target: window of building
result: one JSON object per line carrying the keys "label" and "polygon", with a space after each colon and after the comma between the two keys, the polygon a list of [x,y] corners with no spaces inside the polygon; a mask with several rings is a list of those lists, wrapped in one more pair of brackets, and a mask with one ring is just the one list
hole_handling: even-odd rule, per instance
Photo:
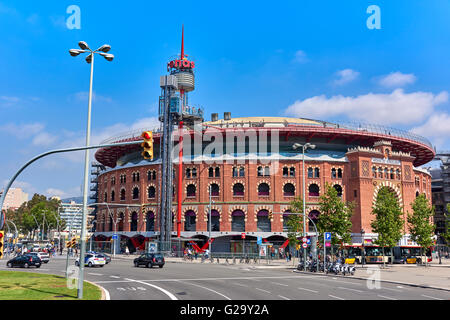
{"label": "window of building", "polygon": [[271,232],[271,222],[269,218],[269,212],[266,210],[260,210],[257,214],[257,232]]}
{"label": "window of building", "polygon": [[244,177],[245,175],[245,171],[244,167],[240,167],[239,170],[239,177]]}
{"label": "window of building", "polygon": [[196,195],[196,186],[193,184],[189,184],[187,187],[186,192],[187,190],[187,197],[195,197]]}
{"label": "window of building", "polygon": [[196,178],[197,176],[197,170],[198,169],[194,168],[192,170],[192,178]]}
{"label": "window of building", "polygon": [[308,188],[310,198],[311,197],[318,197],[320,194],[320,189],[318,185],[316,184],[311,184]]}
{"label": "window of building", "polygon": [[217,167],[215,169],[215,177],[220,177],[220,169],[221,168]]}
{"label": "window of building", "polygon": [[212,197],[216,197],[220,195],[219,194],[220,189],[218,184],[214,183],[210,185],[211,191],[211,195]]}
{"label": "window of building", "polygon": [[213,178],[214,176],[214,168],[210,167],[208,171],[208,174],[209,178]]}
{"label": "window of building", "polygon": [[155,222],[154,224],[155,217],[154,213],[151,211],[150,210],[147,214],[146,219],[146,231],[155,231],[154,228]]}
{"label": "window of building", "polygon": [[270,167],[268,166],[267,165],[264,169],[264,176],[270,176]]}
{"label": "window of building", "polygon": [[120,194],[120,199],[121,201],[126,200],[126,193],[125,189],[121,189]]}
{"label": "window of building", "polygon": [[400,174],[400,170],[398,169],[396,169],[396,179],[399,180],[401,179]]}
{"label": "window of building", "polygon": [[[220,231],[220,213],[216,210],[212,209],[211,212],[211,231]],[[209,221],[210,216],[208,212],[207,231],[209,231],[210,230]]]}
{"label": "window of building", "polygon": [[378,178],[383,178],[383,172],[381,167],[379,167],[378,170]]}
{"label": "window of building", "polygon": [[241,183],[237,183],[233,185],[233,196],[244,196],[244,187]]}
{"label": "window of building", "polygon": [[290,170],[290,175],[291,177],[295,177],[295,167],[292,167],[288,170]]}
{"label": "window of building", "polygon": [[292,183],[288,183],[284,185],[283,190],[284,196],[288,196],[288,197],[296,195],[295,194],[295,187]]}
{"label": "window of building", "polygon": [[333,186],[334,188],[337,192],[338,197],[342,197],[342,186],[341,186],[337,184]]}
{"label": "window of building", "polygon": [[238,177],[238,168],[237,167],[233,167],[232,170],[232,177]]}
{"label": "window of building", "polygon": [[384,170],[384,177],[385,179],[389,179],[389,175],[388,170],[386,167]]}
{"label": "window of building", "polygon": [[342,179],[342,169],[340,168],[337,170],[338,174],[338,178],[341,179]]}
{"label": "window of building", "polygon": [[313,168],[309,167],[307,171],[308,171],[308,178],[313,178],[314,175]]}
{"label": "window of building", "polygon": [[104,195],[104,201],[106,204],[107,200],[107,195],[108,197],[107,192],[105,192]]}
{"label": "window of building", "polygon": [[186,178],[191,178],[191,169],[189,168],[187,168],[185,172]]}
{"label": "window of building", "polygon": [[394,169],[391,168],[390,171],[390,179],[395,179],[395,176]]}
{"label": "window of building", "polygon": [[137,231],[138,221],[138,216],[137,212],[133,212],[131,216],[130,232],[131,231]]}
{"label": "window of building", "polygon": [[331,177],[335,179],[336,177],[337,179],[337,172],[335,168],[334,167],[331,171]]}
{"label": "window of building", "polygon": [[150,198],[151,199],[156,197],[156,188],[154,186],[150,186],[148,189],[148,198]]}
{"label": "window of building", "polygon": [[185,214],[185,231],[196,231],[196,215],[194,211],[192,210],[188,210]]}
{"label": "window of building", "polygon": [[231,229],[233,231],[241,232],[245,232],[245,214],[243,211],[239,210],[236,210],[231,213],[232,218],[232,222]]}
{"label": "window of building", "polygon": [[258,195],[261,196],[269,196],[270,190],[270,188],[268,184],[266,183],[260,183],[258,187]]}
{"label": "window of building", "polygon": [[354,197],[357,198],[357,190],[354,190]]}
{"label": "window of building", "polygon": [[114,189],[111,193],[111,200],[112,202],[115,201],[115,193]]}
{"label": "window of building", "polygon": [[372,167],[372,177],[375,178],[377,177],[377,172],[376,167]]}
{"label": "window of building", "polygon": [[320,169],[319,168],[315,168],[314,171],[314,176],[315,178],[319,178],[320,176]]}
{"label": "window of building", "polygon": [[133,197],[131,198],[135,199],[139,199],[139,189],[140,188],[137,187],[133,188]]}
{"label": "window of building", "polygon": [[290,170],[286,167],[284,167],[283,170],[283,177],[288,177],[289,175],[289,171],[287,170]]}

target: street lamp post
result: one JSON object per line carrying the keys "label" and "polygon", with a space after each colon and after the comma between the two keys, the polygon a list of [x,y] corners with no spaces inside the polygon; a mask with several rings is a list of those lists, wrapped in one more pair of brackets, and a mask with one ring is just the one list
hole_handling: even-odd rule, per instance
{"label": "street lamp post", "polygon": [[211,207],[212,188],[212,184],[210,184],[209,189],[209,231],[208,246],[209,254],[212,258],[211,243],[211,210],[212,212]]}
{"label": "street lamp post", "polygon": [[[89,53],[86,59],[87,63],[91,64],[90,73],[89,102],[88,100],[88,112],[86,136],[86,146],[90,146],[90,134],[91,116],[92,94],[93,79],[94,57],[96,53],[102,56],[109,61],[113,61],[114,55],[106,53],[112,48],[108,45],[104,45],[94,51],[90,49],[86,42],[80,40],[79,45],[80,49],[70,49],[69,51],[70,55],[74,57],[82,53],[88,52]],[[84,173],[83,202],[82,222],[80,240],[80,257],[79,270],[80,268],[78,283],[78,290],[77,297],[82,300],[83,296],[84,265],[84,263],[86,245],[85,240],[86,234],[87,212],[87,193],[88,187],[89,165],[89,149],[85,150]]]}
{"label": "street lamp post", "polygon": [[[295,150],[300,147],[302,148],[302,172],[303,198],[303,237],[307,236],[306,235],[306,201],[305,182],[305,150],[308,148],[315,149],[316,146],[312,144],[308,143],[302,145],[298,143],[296,143],[291,147]],[[304,271],[306,271],[306,248],[303,248],[304,256]]]}

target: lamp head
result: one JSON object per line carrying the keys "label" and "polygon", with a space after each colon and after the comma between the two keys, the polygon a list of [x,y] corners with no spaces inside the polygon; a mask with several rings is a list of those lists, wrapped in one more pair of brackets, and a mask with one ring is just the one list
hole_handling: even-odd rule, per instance
{"label": "lamp head", "polygon": [[101,51],[105,53],[108,53],[106,52],[110,51],[111,47],[110,45],[106,44],[102,46],[98,49],[97,50],[97,51]]}
{"label": "lamp head", "polygon": [[91,51],[91,50],[88,45],[85,41],[80,41],[78,44],[81,49],[83,50],[87,50]]}

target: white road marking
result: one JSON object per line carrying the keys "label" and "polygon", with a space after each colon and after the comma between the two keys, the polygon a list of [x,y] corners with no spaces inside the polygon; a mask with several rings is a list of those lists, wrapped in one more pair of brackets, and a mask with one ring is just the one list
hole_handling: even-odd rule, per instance
{"label": "white road marking", "polygon": [[330,297],[341,300],[345,300],[345,299],[331,295],[329,295]]}
{"label": "white road marking", "polygon": [[315,293],[318,293],[318,291],[313,290],[305,288],[298,287],[299,290],[303,290]]}
{"label": "white road marking", "polygon": [[125,278],[125,280],[133,282],[136,282],[145,285],[150,286],[159,290],[165,294],[170,297],[171,300],[178,300],[178,298],[174,295],[168,291],[158,286],[143,282],[143,281],[136,280]]}
{"label": "white road marking", "polygon": [[183,283],[185,283],[196,286],[215,293],[223,297],[228,300],[230,300],[232,299],[228,297],[223,294],[216,291],[212,289],[202,286],[188,282],[184,282],[183,280]]}
{"label": "white road marking", "polygon": [[433,299],[438,300],[445,300],[443,299],[434,297],[426,295],[424,295],[422,294],[421,296]]}
{"label": "white road marking", "polygon": [[87,273],[90,275],[98,276],[102,276],[104,274],[92,273]]}
{"label": "white road marking", "polygon": [[355,289],[343,287],[337,287],[340,289],[353,291],[357,292],[362,293],[363,291]]}
{"label": "white road marking", "polygon": [[282,286],[289,286],[286,284],[278,283],[274,282],[270,282],[270,283]]}
{"label": "white road marking", "polygon": [[117,276],[114,276],[112,275],[109,277],[119,279],[121,277]]}
{"label": "white road marking", "polygon": [[398,300],[396,299],[391,297],[381,296],[383,295],[378,295],[379,297],[391,300]]}
{"label": "white road marking", "polygon": [[381,289],[386,290],[388,290],[396,292],[404,292],[401,290],[393,289],[391,288],[381,287]]}
{"label": "white road marking", "polygon": [[235,285],[240,286],[247,287],[249,286],[238,283],[232,283]]}
{"label": "white road marking", "polygon": [[262,289],[258,288],[254,288],[257,290],[271,294],[270,293],[272,292]]}
{"label": "white road marking", "polygon": [[110,297],[109,291],[106,289],[102,287],[105,293],[105,300],[111,300]]}
{"label": "white road marking", "polygon": [[280,295],[277,295],[280,297],[286,300],[292,300],[290,299]]}
{"label": "white road marking", "polygon": [[116,288],[116,289],[121,291],[125,291],[127,289],[120,287]]}

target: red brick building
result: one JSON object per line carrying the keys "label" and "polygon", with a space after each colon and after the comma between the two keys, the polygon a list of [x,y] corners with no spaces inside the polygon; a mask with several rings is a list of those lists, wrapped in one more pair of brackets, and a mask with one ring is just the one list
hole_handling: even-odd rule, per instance
{"label": "red brick building", "polygon": [[[293,143],[313,143],[317,148],[305,152],[305,170],[307,214],[314,220],[320,215],[318,200],[327,183],[335,187],[345,201],[354,201],[356,206],[352,221],[354,242],[361,242],[361,229],[365,231],[365,238],[377,237],[371,232],[372,206],[379,189],[384,186],[389,188],[397,195],[405,214],[411,210],[410,204],[419,193],[425,193],[427,198],[431,200],[431,175],[418,167],[432,160],[434,156],[434,149],[427,139],[398,130],[367,125],[338,124],[298,118],[252,117],[205,122],[196,128],[189,128],[183,133],[188,139],[197,136],[202,146],[196,149],[191,143],[193,152],[183,157],[181,231],[183,237],[193,237],[207,240],[208,235],[209,191],[211,185],[213,203],[211,212],[212,234],[214,240],[213,251],[229,252],[242,251],[241,233],[245,233],[249,251],[258,236],[272,242],[283,243],[287,236],[284,220],[290,203],[295,197],[302,196],[302,154],[292,148]],[[126,238],[152,239],[158,235],[160,194],[160,163],[158,151],[153,162],[142,159],[140,152],[140,145],[101,149],[96,154],[97,161],[109,168],[98,176],[98,202],[105,202],[109,205],[98,205],[96,236],[110,238],[114,231]],[[223,146],[211,152],[211,139],[205,138],[211,128],[223,141]],[[234,139],[235,135],[243,135],[244,147],[240,150],[234,146],[230,153],[225,145]],[[135,132],[124,138],[108,141],[141,140],[140,133]],[[176,230],[177,204],[175,195],[173,205],[173,230]],[[174,156],[174,182],[178,176],[178,158]],[[154,132],[155,151],[159,149],[160,133]],[[261,148],[266,136],[268,146]],[[174,196],[178,191],[178,186],[174,184]],[[313,232],[312,224],[308,232]]]}

